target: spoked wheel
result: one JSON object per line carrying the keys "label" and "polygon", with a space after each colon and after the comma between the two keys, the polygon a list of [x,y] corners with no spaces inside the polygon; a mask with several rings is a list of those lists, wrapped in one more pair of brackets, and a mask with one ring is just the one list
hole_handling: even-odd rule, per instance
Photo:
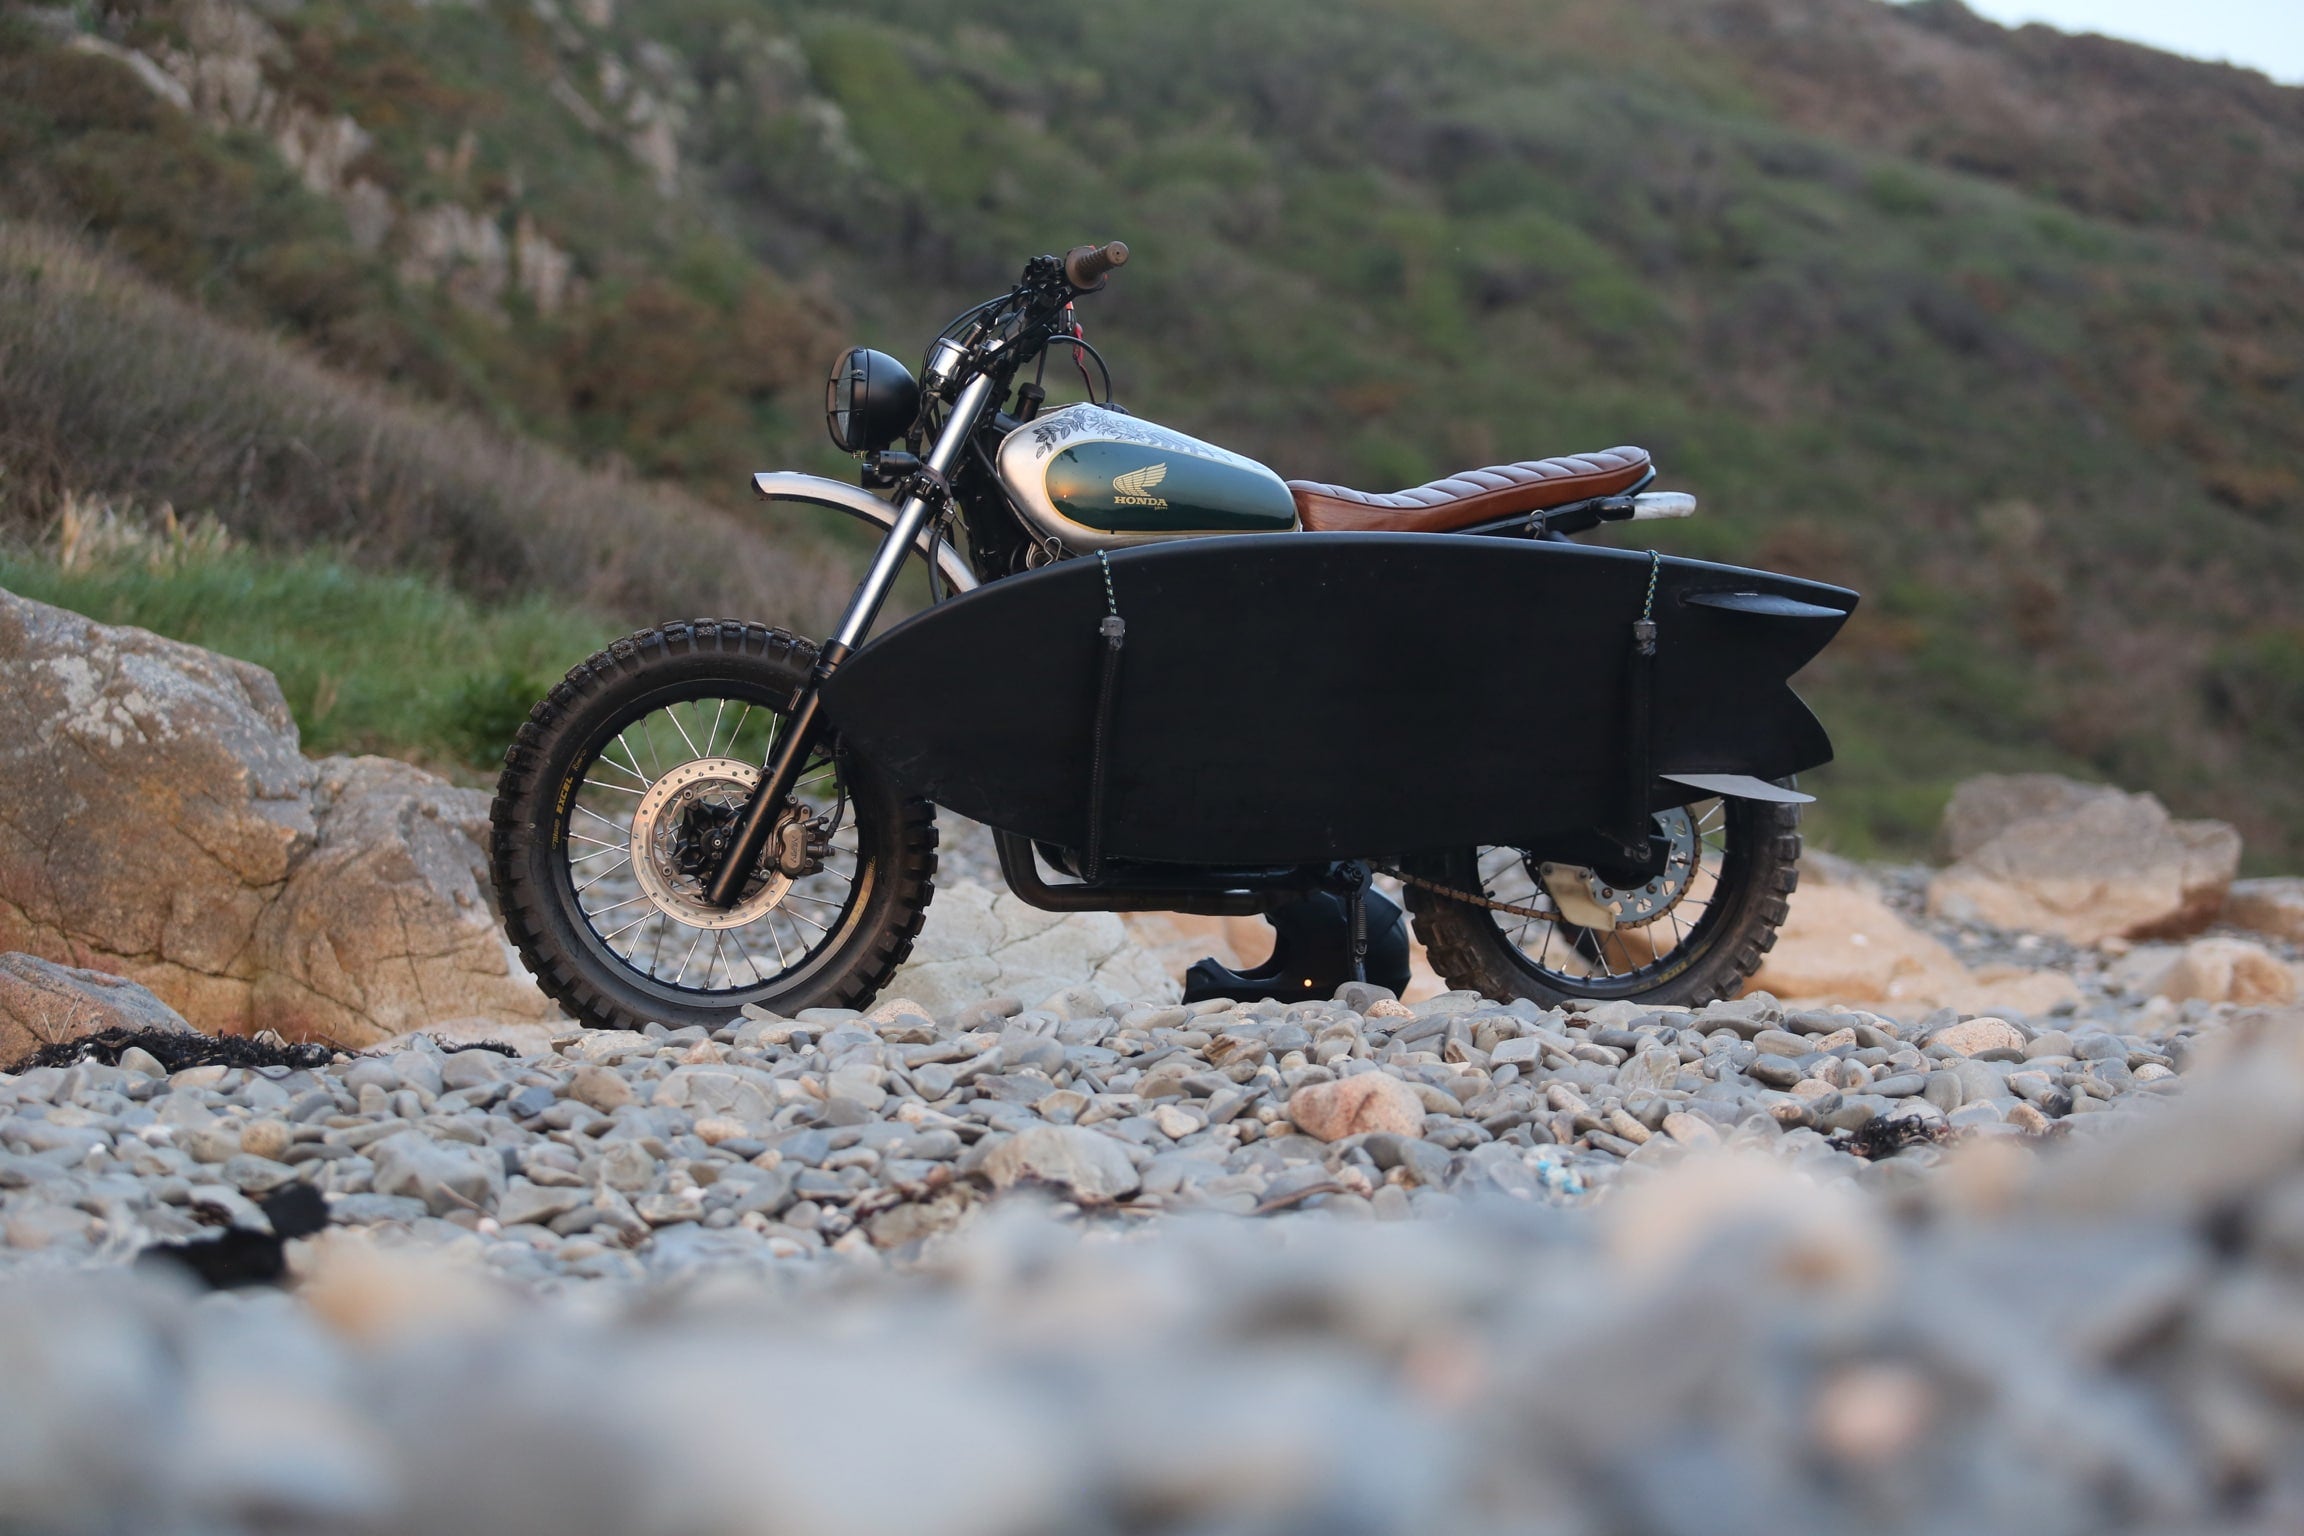
{"label": "spoked wheel", "polygon": [[524,725],[510,753],[493,810],[495,878],[509,933],[548,994],[595,1028],[723,1023],[749,1002],[788,1014],[809,1006],[857,1006],[871,998],[908,954],[930,897],[936,839],[931,808],[902,798],[882,776],[831,739],[814,754],[758,868],[731,908],[714,907],[703,896],[815,659],[806,643],[757,625],[701,621],[643,632],[612,645],[572,671]]}
{"label": "spoked wheel", "polygon": [[[1636,884],[1621,882],[1603,870],[1547,862],[1524,849],[1484,846],[1421,862],[1412,871],[1443,891],[1410,882],[1407,903],[1434,968],[1451,987],[1472,989],[1499,1000],[1527,998],[1550,1006],[1576,998],[1629,999],[1693,1006],[1734,994],[1757,967],[1786,916],[1799,858],[1798,807],[1739,799],[1710,799],[1658,813],[1655,824],[1668,849],[1663,871]],[[1447,890],[1478,895],[1492,906],[1464,901]]]}

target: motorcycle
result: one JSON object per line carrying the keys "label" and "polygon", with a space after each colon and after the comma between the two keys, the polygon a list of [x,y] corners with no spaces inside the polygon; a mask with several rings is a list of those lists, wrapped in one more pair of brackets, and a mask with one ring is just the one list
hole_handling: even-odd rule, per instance
{"label": "motorcycle", "polygon": [[[1787,682],[1844,624],[1857,594],[1816,582],[1573,540],[1600,525],[1691,515],[1694,498],[1655,490],[1650,455],[1632,447],[1478,469],[1392,495],[1282,478],[1261,463],[1124,412],[1075,308],[1127,261],[1119,242],[1033,258],[1011,290],[962,313],[934,340],[918,376],[883,352],[848,350],[827,381],[827,430],[862,465],[858,485],[793,472],[756,475],[762,498],[839,509],[883,533],[836,630],[819,642],[751,621],[704,619],[641,630],[580,663],[537,705],[509,749],[492,813],[494,882],[509,935],[546,992],[590,1026],[721,1025],[743,1008],[865,1007],[910,953],[933,894],[939,806],[993,828],[1003,878],[1019,899],[1046,910],[1264,915],[1277,932],[1272,961],[1243,973],[1203,960],[1187,976],[1186,997],[1326,997],[1350,979],[1407,985],[1407,919],[1448,985],[1549,1006],[1580,997],[1697,1005],[1738,990],[1784,921],[1800,848],[1798,774],[1830,760],[1829,738]],[[931,604],[875,638],[872,627],[908,559],[927,563]],[[1046,363],[1062,355],[1103,375],[1085,402],[1046,410]]]}

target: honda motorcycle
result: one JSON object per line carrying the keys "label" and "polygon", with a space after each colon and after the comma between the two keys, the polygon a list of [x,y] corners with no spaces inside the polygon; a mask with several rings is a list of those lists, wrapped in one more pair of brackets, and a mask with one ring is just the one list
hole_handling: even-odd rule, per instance
{"label": "honda motorcycle", "polygon": [[[1551,1005],[1578,997],[1697,1004],[1735,992],[1771,944],[1797,877],[1799,773],[1830,760],[1828,737],[1786,681],[1840,629],[1858,598],[1835,586],[1573,540],[1600,525],[1689,515],[1693,497],[1655,491],[1649,454],[1632,447],[1476,469],[1392,495],[1282,478],[1259,462],[1125,413],[1075,311],[1128,257],[1119,242],[1031,260],[1013,289],[963,313],[934,340],[918,377],[885,353],[849,350],[828,380],[828,430],[862,465],[857,486],[795,472],[757,475],[761,497],[842,510],[885,533],[836,630],[820,641],[739,619],[664,624],[621,639],[570,671],[517,733],[493,807],[493,877],[510,936],[547,993],[591,1026],[722,1024],[748,1003],[778,1012],[867,1005],[909,954],[933,893],[939,806],[989,826],[1014,895],[1044,910],[1266,915],[1277,932],[1272,961],[1241,974],[1204,960],[1187,977],[1187,997],[1325,997],[1351,978],[1406,986],[1406,916],[1448,985]],[[877,636],[872,627],[908,558],[926,561],[932,603]],[[1044,410],[1052,355],[1103,373],[1087,402]]]}

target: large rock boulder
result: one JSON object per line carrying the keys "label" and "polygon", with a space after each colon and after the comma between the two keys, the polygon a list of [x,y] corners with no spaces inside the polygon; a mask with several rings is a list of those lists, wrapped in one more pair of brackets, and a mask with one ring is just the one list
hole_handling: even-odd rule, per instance
{"label": "large rock boulder", "polygon": [[185,1020],[145,988],[122,977],[103,972],[58,965],[29,954],[0,954],[0,1069],[47,1045],[58,1044],[115,1029],[137,1032],[189,1030]]}
{"label": "large rock boulder", "polygon": [[243,1033],[270,1026],[289,1036],[364,1046],[438,1017],[547,1018],[554,1013],[496,935],[484,877],[486,798],[404,765],[376,759],[307,761],[277,682],[263,669],[133,628],[113,627],[0,591],[0,759],[0,948],[133,978],[202,1030]]}
{"label": "large rock boulder", "polygon": [[260,668],[133,629],[98,625],[78,614],[0,594],[0,782],[0,947],[131,976],[204,1028],[246,1028],[256,964],[253,935],[266,904],[285,886],[291,864],[313,841],[312,767],[300,754],[294,723],[274,678]]}
{"label": "large rock boulder", "polygon": [[2214,922],[2238,866],[2241,842],[2235,828],[2218,821],[2174,821],[2157,798],[2043,775],[1988,776],[1968,781],[1957,790],[1943,820],[1942,843],[1956,861],[1930,883],[1929,912],[1948,920],[2057,935],[2077,943],[2190,934]]}
{"label": "large rock boulder", "polygon": [[1946,1005],[1967,1012],[2045,1013],[2080,995],[2070,978],[2059,973],[2000,966],[1971,971],[1945,944],[1904,919],[1883,898],[1878,886],[1854,866],[1818,854],[1803,861],[1800,885],[1790,900],[1788,919],[1749,987],[1804,1004],[1854,1004],[1895,1017],[1915,1019]]}
{"label": "large rock boulder", "polygon": [[2228,894],[2222,919],[2238,927],[2294,943],[2304,943],[2304,878],[2290,877],[2235,881]]}
{"label": "large rock boulder", "polygon": [[1801,882],[1791,898],[1788,917],[1751,985],[1783,998],[1835,1000],[1850,1003],[1912,1002],[1933,1004],[1946,991],[1966,988],[1972,979],[1966,967],[1944,944],[1905,921],[1867,884],[1851,880],[1826,883],[1814,879],[1805,865]]}
{"label": "large rock boulder", "polygon": [[2193,1000],[2244,1005],[2285,1005],[2296,1001],[2300,990],[2298,971],[2259,944],[2226,936],[2194,940],[2184,947],[2138,951],[2133,963],[2124,965],[2121,978],[2132,990],[2147,991],[2177,1002]]}
{"label": "large rock boulder", "polygon": [[1134,941],[1120,915],[1109,913],[1056,914],[1031,907],[1010,894],[966,881],[939,887],[909,961],[895,975],[883,995],[912,999],[938,1015],[993,995],[1015,996],[1029,1005],[1069,990],[1087,988],[1107,1002],[1127,1000],[1171,1001],[1181,994],[1180,983],[1157,954]]}
{"label": "large rock boulder", "polygon": [[555,1014],[511,955],[487,896],[488,798],[392,759],[364,757],[322,760],[313,789],[317,836],[257,925],[256,944],[261,969],[252,996],[252,1021],[289,1037],[371,1042],[440,1020],[476,1015],[499,1020],[534,1020]]}

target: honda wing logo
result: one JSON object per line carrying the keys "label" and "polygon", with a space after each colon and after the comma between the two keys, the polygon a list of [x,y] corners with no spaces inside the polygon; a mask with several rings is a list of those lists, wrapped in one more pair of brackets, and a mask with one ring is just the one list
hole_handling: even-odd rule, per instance
{"label": "honda wing logo", "polygon": [[1169,505],[1164,499],[1150,493],[1167,478],[1168,463],[1161,462],[1113,477],[1113,499],[1116,504],[1165,510]]}

